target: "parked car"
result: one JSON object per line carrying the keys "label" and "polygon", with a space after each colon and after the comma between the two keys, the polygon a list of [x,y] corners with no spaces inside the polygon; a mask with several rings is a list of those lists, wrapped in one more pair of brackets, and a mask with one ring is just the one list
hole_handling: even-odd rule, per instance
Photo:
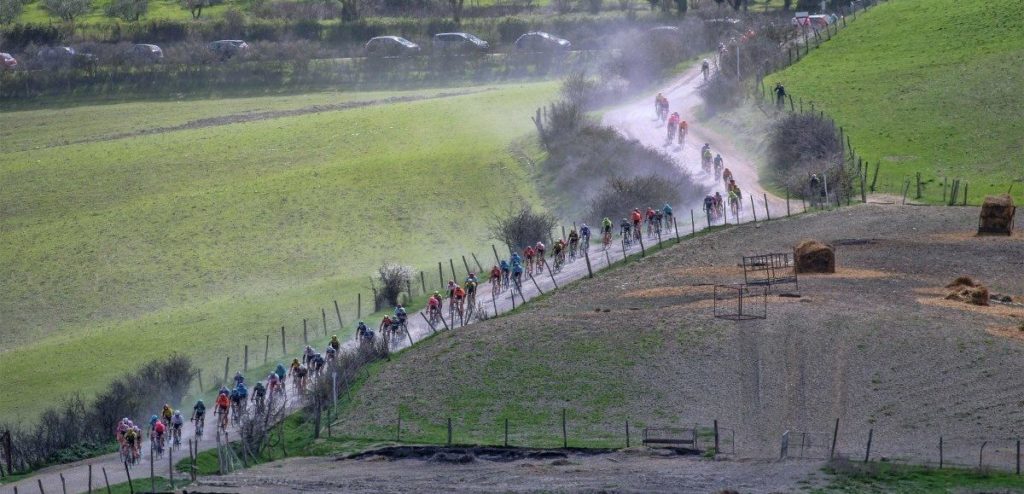
{"label": "parked car", "polygon": [[0,68],[5,69],[13,69],[17,67],[18,63],[16,59],[11,55],[7,53],[0,52]]}
{"label": "parked car", "polygon": [[420,53],[420,46],[404,38],[396,36],[381,36],[370,39],[365,46],[365,51],[368,56],[385,57],[412,56]]}
{"label": "parked car", "polygon": [[485,52],[489,50],[489,44],[485,41],[471,34],[462,32],[454,32],[452,33],[439,33],[434,35],[432,42],[434,49],[443,52],[462,53]]}
{"label": "parked car", "polygon": [[97,61],[97,57],[89,53],[79,53],[74,48],[66,46],[58,46],[56,47],[45,47],[39,50],[37,54],[37,59],[44,68],[71,67],[81,68],[95,65]]}
{"label": "parked car", "polygon": [[557,37],[545,32],[529,32],[522,35],[515,41],[514,45],[517,49],[525,51],[554,51],[569,50],[572,44],[567,40]]}
{"label": "parked car", "polygon": [[237,56],[243,56],[249,53],[250,47],[244,40],[220,40],[211,42],[207,45],[208,49],[221,59],[223,60]]}
{"label": "parked car", "polygon": [[152,44],[135,44],[129,49],[128,54],[135,61],[147,63],[158,63],[162,61],[164,57],[163,51],[159,46]]}

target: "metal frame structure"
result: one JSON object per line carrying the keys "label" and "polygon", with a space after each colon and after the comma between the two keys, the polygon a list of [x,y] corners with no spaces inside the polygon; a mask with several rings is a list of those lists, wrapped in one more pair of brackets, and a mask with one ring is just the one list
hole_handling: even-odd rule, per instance
{"label": "metal frame structure", "polygon": [[[767,303],[768,285],[757,285],[735,284],[733,285],[714,285],[714,318],[737,321],[746,320],[767,319]],[[758,297],[760,301],[760,311],[751,311],[751,302],[743,303],[746,301],[755,300],[753,304],[756,308]],[[737,302],[734,310],[730,310],[728,302],[733,300]]]}
{"label": "metal frame structure", "polygon": [[770,253],[743,257],[742,262],[744,273],[744,284],[749,285],[765,285],[770,292],[772,285],[787,284],[794,284],[799,292],[799,284],[798,277],[795,267],[795,260],[790,253]]}

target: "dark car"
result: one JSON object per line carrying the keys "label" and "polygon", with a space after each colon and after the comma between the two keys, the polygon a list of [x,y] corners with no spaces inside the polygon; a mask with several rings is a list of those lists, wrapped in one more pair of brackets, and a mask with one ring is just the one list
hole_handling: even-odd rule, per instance
{"label": "dark car", "polygon": [[571,43],[567,40],[557,37],[545,32],[529,32],[522,35],[516,40],[514,44],[517,49],[524,51],[562,51],[571,49]]}
{"label": "dark car", "polygon": [[250,47],[244,40],[220,40],[211,42],[207,45],[208,49],[221,59],[226,59],[238,56],[243,56],[249,53]]}
{"label": "dark car", "polygon": [[432,41],[434,49],[441,52],[460,53],[486,52],[489,48],[489,44],[485,41],[469,33],[457,32],[453,33],[439,33],[434,35]]}
{"label": "dark car", "polygon": [[58,46],[41,48],[37,54],[37,59],[40,65],[45,68],[65,68],[69,67],[84,68],[96,65],[97,57],[89,53],[79,53],[73,48],[66,46]]}
{"label": "dark car", "polygon": [[365,51],[368,56],[389,57],[407,56],[420,54],[420,46],[402,37],[394,36],[380,36],[370,39],[365,46]]}
{"label": "dark car", "polygon": [[135,61],[146,63],[158,63],[162,61],[164,57],[163,51],[159,46],[152,44],[136,44],[129,49],[128,54]]}
{"label": "dark car", "polygon": [[0,68],[5,69],[13,69],[17,67],[18,63],[16,59],[11,55],[7,53],[0,52]]}

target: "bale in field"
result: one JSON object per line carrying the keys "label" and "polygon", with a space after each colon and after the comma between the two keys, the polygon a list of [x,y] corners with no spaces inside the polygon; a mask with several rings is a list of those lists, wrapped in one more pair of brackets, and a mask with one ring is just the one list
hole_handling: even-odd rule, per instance
{"label": "bale in field", "polygon": [[795,268],[797,273],[835,273],[835,256],[833,247],[816,240],[804,240],[796,247],[794,251]]}
{"label": "bale in field", "polygon": [[945,287],[951,290],[945,298],[948,300],[956,300],[967,303],[976,305],[985,306],[989,305],[989,291],[985,286],[966,276],[961,276]]}
{"label": "bale in field", "polygon": [[1008,194],[1004,194],[996,196],[987,196],[983,203],[980,215],[978,234],[992,234],[1011,235],[1015,208],[1012,197]]}

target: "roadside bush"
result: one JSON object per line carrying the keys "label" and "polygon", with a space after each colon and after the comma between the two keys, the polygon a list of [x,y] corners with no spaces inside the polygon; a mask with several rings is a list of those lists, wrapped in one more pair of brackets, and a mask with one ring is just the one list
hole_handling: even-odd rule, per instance
{"label": "roadside bush", "polygon": [[565,100],[558,100],[542,110],[538,110],[538,114],[534,117],[534,121],[537,126],[542,143],[549,149],[554,145],[576,134],[588,120],[585,110],[579,103]]}
{"label": "roadside bush", "polygon": [[119,18],[126,21],[138,21],[140,17],[147,13],[149,7],[148,0],[112,0],[106,9],[106,15],[113,17]]}
{"label": "roadside bush", "polygon": [[0,0],[0,24],[8,24],[12,22],[20,16],[24,9],[24,4],[22,0]]}
{"label": "roadside bush", "polygon": [[92,0],[43,0],[43,8],[53,16],[65,21],[71,22],[80,16],[89,12],[92,6]]}
{"label": "roadside bush", "polygon": [[634,208],[652,207],[659,210],[664,203],[679,204],[682,185],[678,180],[667,180],[663,177],[656,175],[646,175],[630,178],[612,178],[606,181],[605,186],[591,199],[589,207],[589,218],[601,218],[608,217],[614,220]]}
{"label": "roadside bush", "polygon": [[165,359],[152,361],[136,371],[111,382],[105,390],[99,393],[91,404],[86,404],[80,395],[72,395],[61,401],[57,406],[46,409],[40,416],[36,424],[28,427],[14,424],[0,424],[0,429],[11,431],[15,471],[28,471],[51,463],[77,460],[94,453],[113,449],[113,435],[117,422],[123,417],[135,417],[137,423],[143,423],[151,410],[158,410],[163,403],[178,404],[187,390],[195,370],[188,357],[174,355]]}
{"label": "roadside bush", "polygon": [[398,305],[401,293],[407,290],[407,286],[411,282],[414,271],[413,268],[393,263],[385,263],[378,268],[378,275],[375,281],[374,292],[376,297],[375,301],[375,305],[378,309],[386,304],[389,306],[394,307]]}
{"label": "roadside bush", "polygon": [[513,43],[521,35],[527,32],[530,28],[529,24],[524,19],[513,17],[506,17],[498,23],[497,28],[500,39],[503,43]]}
{"label": "roadside bush", "polygon": [[15,51],[22,50],[29,45],[45,46],[59,44],[64,38],[64,34],[58,27],[53,25],[33,24],[14,24],[2,32],[3,44],[5,51]]}
{"label": "roadside bush", "polygon": [[524,205],[517,208],[512,206],[503,213],[496,214],[493,218],[490,227],[492,238],[504,243],[513,250],[520,250],[536,242],[548,239],[552,230],[558,223],[557,219],[551,213],[534,211],[530,205]]}
{"label": "roadside bush", "polygon": [[703,100],[708,111],[713,114],[717,112],[733,108],[739,105],[743,101],[742,85],[734,78],[724,76],[718,71],[708,79],[709,80],[700,86],[699,93]]}
{"label": "roadside bush", "polygon": [[[304,411],[314,428],[314,438],[319,437],[322,421],[322,416],[326,408],[333,406],[333,398],[345,396],[359,379],[362,370],[368,365],[378,361],[390,358],[389,342],[378,334],[372,345],[365,343],[350,349],[342,349],[336,357],[335,362],[327,366],[324,370],[323,375],[329,378],[314,380],[310,389],[305,395],[305,404]],[[336,379],[331,378],[336,375]]]}
{"label": "roadside bush", "polygon": [[843,144],[832,122],[815,114],[789,114],[774,124],[769,137],[768,153],[768,168],[771,180],[778,185],[802,194],[811,174],[827,174],[830,188],[842,187],[848,191],[850,187],[849,180],[845,173]]}

